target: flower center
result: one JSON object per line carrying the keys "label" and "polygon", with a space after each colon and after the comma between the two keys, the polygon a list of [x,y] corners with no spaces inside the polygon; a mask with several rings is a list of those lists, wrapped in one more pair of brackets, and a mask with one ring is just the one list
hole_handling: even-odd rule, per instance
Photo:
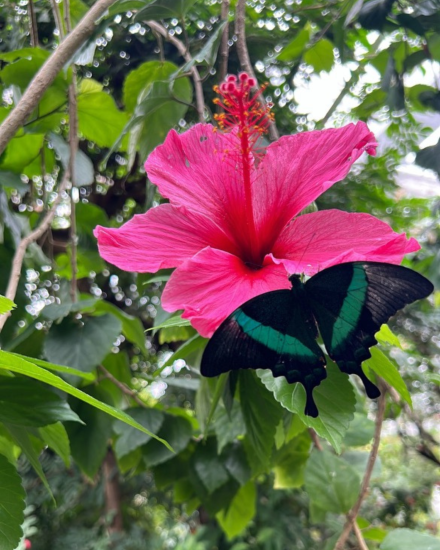
{"label": "flower center", "polygon": [[223,112],[213,116],[221,130],[235,132],[240,142],[238,165],[242,173],[242,179],[244,186],[244,194],[245,202],[243,211],[246,228],[246,239],[244,254],[245,260],[254,265],[261,265],[262,260],[260,247],[253,214],[252,193],[252,177],[255,158],[262,154],[262,147],[259,151],[257,144],[260,137],[267,132],[268,127],[273,119],[273,115],[270,111],[270,106],[264,106],[258,97],[266,90],[266,85],[261,86],[257,92],[251,94],[252,90],[256,85],[256,80],[243,72],[239,76],[229,75],[220,86],[215,86],[214,90],[220,97],[215,99],[214,103],[222,108]]}

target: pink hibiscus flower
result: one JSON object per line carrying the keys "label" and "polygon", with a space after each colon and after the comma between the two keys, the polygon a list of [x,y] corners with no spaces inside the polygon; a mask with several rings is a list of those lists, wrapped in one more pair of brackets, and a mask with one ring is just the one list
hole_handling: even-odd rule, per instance
{"label": "pink hibiscus flower", "polygon": [[180,135],[172,129],[163,144],[152,152],[145,165],[148,177],[169,201],[133,218],[118,229],[99,227],[95,229],[101,257],[125,271],[154,272],[163,268],[176,268],[163,291],[162,304],[166,311],[184,310],[183,314],[203,336],[210,336],[225,318],[247,300],[267,291],[290,288],[288,275],[294,273],[312,275],[322,269],[341,262],[363,260],[399,263],[405,254],[420,249],[416,240],[394,232],[387,224],[368,214],[328,210],[299,215],[301,211],[335,183],[346,176],[351,166],[363,152],[374,155],[377,143],[365,123],[349,124],[342,128],[308,132],[282,137],[262,151],[256,148],[258,138],[268,125],[271,118],[249,91],[255,82],[243,73],[238,78],[230,77],[219,89],[225,114],[217,116],[220,128],[231,130],[224,133],[208,124],[198,124]]}

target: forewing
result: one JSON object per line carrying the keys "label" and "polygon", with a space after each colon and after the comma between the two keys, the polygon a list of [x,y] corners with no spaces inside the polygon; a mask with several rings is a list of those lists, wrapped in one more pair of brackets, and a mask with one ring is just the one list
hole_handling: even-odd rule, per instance
{"label": "forewing", "polygon": [[379,390],[365,375],[360,364],[371,356],[369,348],[378,343],[374,335],[395,313],[406,305],[429,295],[434,287],[425,277],[410,269],[392,264],[372,262],[353,262],[333,266],[317,274],[306,283],[305,288],[323,340],[330,357],[335,361],[343,373],[360,375],[368,396],[374,398],[380,394]]}
{"label": "forewing", "polygon": [[326,377],[325,358],[315,339],[317,335],[316,325],[306,306],[291,290],[280,290],[267,293],[252,299],[236,310],[222,323],[208,343],[202,358],[201,373],[205,376],[212,377],[231,370],[266,368],[270,369],[274,376],[284,376],[289,383],[300,382],[305,387],[307,395],[306,414],[317,417],[318,413],[312,395],[313,389]]}

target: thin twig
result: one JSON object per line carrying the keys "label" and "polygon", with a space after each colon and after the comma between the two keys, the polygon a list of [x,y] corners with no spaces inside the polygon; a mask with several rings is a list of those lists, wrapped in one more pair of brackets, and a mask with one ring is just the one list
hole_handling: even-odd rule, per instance
{"label": "thin twig", "polygon": [[[192,61],[192,58],[184,43],[175,37],[170,35],[165,27],[155,21],[147,20],[145,22],[151,29],[164,37],[168,41],[173,44],[182,56],[187,62]],[[204,116],[205,108],[203,89],[199,73],[196,67],[194,65],[190,71],[193,77],[196,99],[196,108],[200,122],[204,122],[205,120]]]}
{"label": "thin twig", "polygon": [[136,391],[131,389],[123,383],[121,382],[108,371],[102,364],[98,367],[105,377],[109,380],[116,386],[126,395],[133,399],[136,403],[145,408],[149,408],[139,397]]}
{"label": "thin twig", "polygon": [[365,540],[359,527],[355,520],[353,526],[353,530],[357,540],[359,546],[359,550],[369,550],[368,546],[366,544]]}
{"label": "thin twig", "polygon": [[34,7],[33,0],[28,0],[28,15],[29,19],[30,37],[30,42],[32,47],[38,47],[39,44],[38,39],[38,30],[36,16]]}
{"label": "thin twig", "polygon": [[323,449],[322,445],[316,432],[313,428],[309,428],[308,430],[312,440],[315,447],[318,451],[322,451]]}
{"label": "thin twig", "polygon": [[220,47],[219,52],[219,81],[222,82],[225,78],[227,74],[228,65],[229,45],[228,43],[229,39],[229,25],[228,21],[229,13],[230,0],[223,0],[221,8],[221,20],[226,22],[222,35]]}
{"label": "thin twig", "polygon": [[381,431],[384,417],[387,391],[385,386],[382,385],[381,390],[381,394],[378,400],[378,409],[376,415],[375,431],[372,448],[369,457],[366,469],[358,498],[356,502],[348,513],[347,516],[347,520],[340,536],[334,547],[334,550],[343,550],[346,541],[353,527],[363,501],[368,491],[370,481],[377,456],[380,442]]}
{"label": "thin twig", "polygon": [[[242,69],[251,77],[257,81],[249,55],[246,41],[245,24],[245,12],[246,0],[237,0],[236,10],[235,31],[237,38],[237,42],[236,44],[239,61]],[[271,121],[269,128],[269,136],[272,142],[279,138],[279,133],[274,121]],[[263,107],[266,108],[266,103],[262,95],[260,95],[260,101]]]}
{"label": "thin twig", "polygon": [[[70,150],[69,163],[69,169],[71,176],[72,185],[70,205],[71,210],[70,217],[71,264],[71,270],[72,274],[70,291],[70,295],[72,302],[76,302],[77,298],[77,246],[76,223],[76,211],[73,190],[76,181],[75,162],[78,149],[78,124],[77,101],[77,78],[76,67],[72,63],[72,82],[69,87],[69,146]],[[64,14],[67,35],[72,32],[70,13],[70,0],[64,0]]]}
{"label": "thin twig", "polygon": [[[63,193],[66,189],[70,181],[68,169],[66,170],[58,190],[58,193],[51,207],[44,217],[39,226],[22,239],[17,247],[12,263],[12,268],[5,296],[14,301],[21,273],[22,265],[27,247],[32,243],[36,241],[48,230],[55,215],[57,207],[61,201]],[[10,314],[0,315],[0,331],[1,331]]]}
{"label": "thin twig", "polygon": [[0,127],[0,154],[4,151],[9,141],[15,134],[19,127],[23,125],[27,118],[38,104],[44,93],[67,62],[92,33],[95,28],[95,21],[102,16],[105,12],[116,0],[97,0],[76,27],[54,52],[48,59],[33,79],[29,86],[16,106],[4,121]]}

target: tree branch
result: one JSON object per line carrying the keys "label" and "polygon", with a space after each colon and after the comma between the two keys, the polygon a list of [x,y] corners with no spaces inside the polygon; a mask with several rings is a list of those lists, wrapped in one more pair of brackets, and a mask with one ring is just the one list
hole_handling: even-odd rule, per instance
{"label": "tree branch", "polygon": [[222,34],[221,42],[219,52],[219,82],[222,82],[225,78],[227,74],[228,64],[229,47],[228,43],[229,39],[229,27],[228,18],[229,12],[230,0],[223,0],[221,10],[221,20],[226,22],[225,27]]}
{"label": "tree branch", "polygon": [[[165,27],[153,20],[148,20],[144,22],[155,32],[163,36],[168,41],[173,44],[182,56],[187,62],[192,61],[192,57],[188,51],[184,43],[175,37],[170,35]],[[204,116],[205,106],[202,82],[197,68],[194,65],[191,69],[192,79],[193,77],[196,99],[196,108],[200,122],[204,122],[205,120]]]}
{"label": "tree branch", "polygon": [[[22,265],[27,247],[32,243],[38,240],[46,231],[50,226],[52,221],[55,216],[57,207],[61,201],[63,193],[66,189],[69,182],[69,171],[66,170],[58,190],[58,193],[50,209],[46,214],[38,227],[21,240],[16,250],[12,263],[12,267],[8,285],[5,296],[14,301],[21,273]],[[0,331],[1,331],[9,316],[9,313],[0,316]]]}
{"label": "tree branch", "polygon": [[34,7],[33,0],[28,0],[28,15],[29,19],[30,37],[30,42],[32,47],[38,47],[39,43],[38,42],[38,30],[36,16]]}
{"label": "tree branch", "polygon": [[4,121],[0,127],[0,154],[4,151],[9,141],[15,134],[18,129],[23,125],[27,118],[37,105],[45,92],[60,71],[78,49],[92,33],[95,27],[95,22],[116,0],[97,0],[73,31],[58,47],[41,68],[31,82],[29,86],[16,106]]}
{"label": "tree branch", "polygon": [[[254,72],[252,64],[250,59],[246,41],[245,24],[245,12],[246,0],[237,0],[236,11],[235,32],[237,36],[237,44],[236,42],[237,51],[241,67],[250,77],[254,78],[256,82],[258,82]],[[269,126],[269,136],[272,141],[276,140],[280,137],[275,123],[273,120]],[[266,108],[266,102],[261,94],[259,99],[263,107]]]}
{"label": "tree branch", "polygon": [[118,387],[123,393],[133,399],[136,403],[142,407],[149,408],[139,397],[136,391],[131,389],[123,383],[121,382],[108,371],[103,365],[99,365],[99,370],[103,373],[104,377],[111,381],[114,385]]}
{"label": "tree branch", "polygon": [[334,550],[343,550],[346,541],[354,525],[357,515],[358,514],[363,501],[368,491],[370,481],[377,456],[380,442],[381,431],[384,417],[387,391],[385,386],[382,385],[381,390],[382,392],[378,400],[378,409],[376,415],[375,431],[372,448],[369,457],[360,492],[357,500],[347,515],[347,520],[340,536],[334,547]]}

